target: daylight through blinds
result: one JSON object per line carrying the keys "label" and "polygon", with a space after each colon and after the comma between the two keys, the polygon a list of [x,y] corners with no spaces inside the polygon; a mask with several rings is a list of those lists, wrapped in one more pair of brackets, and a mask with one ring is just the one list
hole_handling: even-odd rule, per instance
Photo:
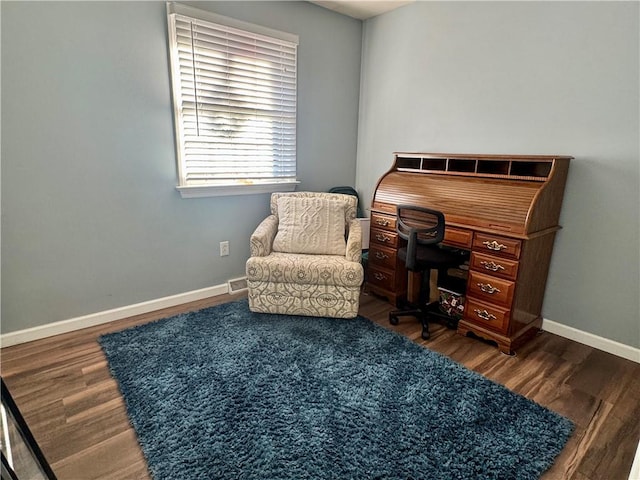
{"label": "daylight through blinds", "polygon": [[178,123],[181,176],[181,184],[248,183],[270,181],[296,181],[296,64],[297,44],[284,40],[174,13],[170,17],[173,63],[174,98]]}

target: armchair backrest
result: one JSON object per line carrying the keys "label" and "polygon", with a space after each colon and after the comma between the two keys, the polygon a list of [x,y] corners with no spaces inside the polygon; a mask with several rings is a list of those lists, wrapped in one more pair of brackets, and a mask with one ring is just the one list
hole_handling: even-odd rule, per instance
{"label": "armchair backrest", "polygon": [[270,208],[271,214],[278,216],[278,198],[286,196],[305,198],[316,197],[344,201],[345,205],[345,224],[348,228],[350,221],[356,218],[357,206],[358,201],[357,197],[351,195],[320,192],[277,192],[271,194]]}
{"label": "armchair backrest", "polygon": [[354,248],[352,231],[357,232],[356,236],[360,237],[359,225],[351,227],[350,222],[357,224],[355,220],[357,205],[357,198],[350,195],[337,194],[320,192],[291,192],[287,193],[273,193],[271,197],[271,211],[277,222],[277,230],[273,243],[273,251],[287,253],[339,255],[344,256]]}

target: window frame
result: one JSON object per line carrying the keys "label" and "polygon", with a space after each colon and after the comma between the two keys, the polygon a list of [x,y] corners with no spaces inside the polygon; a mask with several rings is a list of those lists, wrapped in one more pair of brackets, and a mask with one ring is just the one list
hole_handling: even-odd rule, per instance
{"label": "window frame", "polygon": [[[183,151],[185,147],[184,128],[182,124],[181,101],[181,89],[175,25],[172,20],[172,15],[179,15],[236,29],[256,35],[264,36],[298,45],[300,39],[297,35],[268,28],[174,2],[167,2],[168,42],[171,83],[171,91],[175,137],[176,160],[178,173],[178,183],[176,187],[182,198],[190,198],[269,193],[283,191],[293,191],[300,182],[297,177],[297,151],[294,157],[295,174],[292,179],[280,180],[276,177],[257,180],[240,178],[234,181],[202,181],[191,183],[186,180],[185,169],[186,162]],[[297,47],[296,50],[296,71],[295,76],[297,84]],[[294,124],[297,131],[297,119]],[[295,131],[294,138],[298,137]]]}

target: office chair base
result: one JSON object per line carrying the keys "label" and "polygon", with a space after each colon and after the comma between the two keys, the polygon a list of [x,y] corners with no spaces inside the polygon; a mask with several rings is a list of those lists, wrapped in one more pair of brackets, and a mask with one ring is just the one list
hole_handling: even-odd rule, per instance
{"label": "office chair base", "polygon": [[396,310],[389,313],[389,322],[394,326],[399,324],[399,317],[404,316],[410,316],[414,317],[420,321],[422,325],[422,331],[421,335],[422,339],[427,340],[431,337],[430,336],[428,321],[426,313],[420,309],[412,309],[410,310]]}
{"label": "office chair base", "polygon": [[457,329],[459,318],[448,315],[440,311],[439,306],[439,302],[436,301],[428,304],[423,308],[412,307],[409,305],[404,309],[393,310],[389,314],[389,323],[395,326],[399,324],[399,317],[406,316],[410,316],[414,317],[422,323],[422,338],[427,341],[430,337],[429,326],[429,322],[437,321],[444,324],[448,329]]}

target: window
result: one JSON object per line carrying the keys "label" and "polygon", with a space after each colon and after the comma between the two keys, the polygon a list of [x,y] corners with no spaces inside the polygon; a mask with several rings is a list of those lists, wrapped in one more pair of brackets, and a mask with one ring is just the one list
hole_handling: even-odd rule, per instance
{"label": "window", "polygon": [[183,197],[228,195],[293,190],[297,184],[296,169],[297,36],[273,30],[175,3],[168,3],[169,42],[179,184],[177,188]]}

